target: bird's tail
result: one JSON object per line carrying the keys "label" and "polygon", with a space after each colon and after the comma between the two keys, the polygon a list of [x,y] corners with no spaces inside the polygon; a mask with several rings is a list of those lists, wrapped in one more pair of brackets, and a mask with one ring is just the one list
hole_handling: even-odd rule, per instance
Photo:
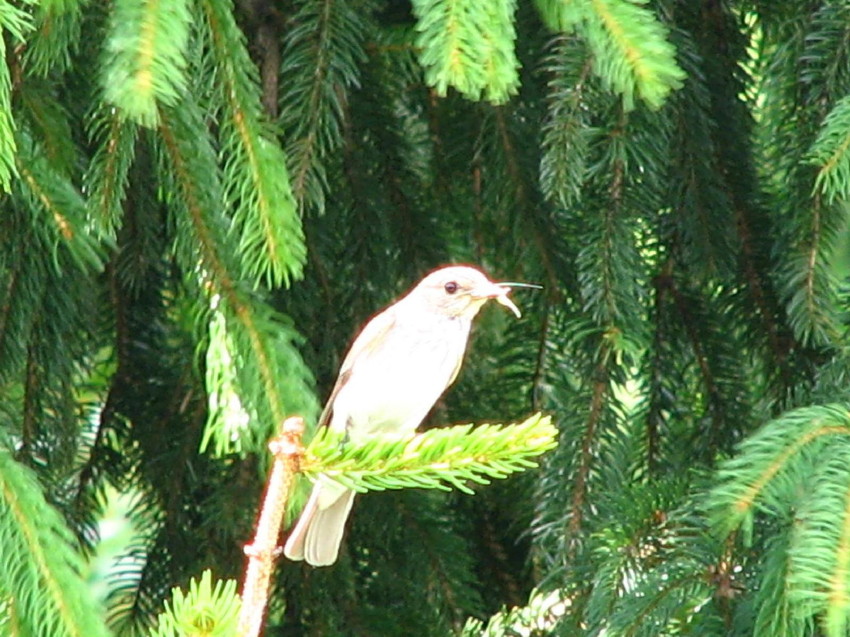
{"label": "bird's tail", "polygon": [[291,560],[304,560],[313,566],[325,566],[336,562],[346,521],[352,506],[355,492],[347,489],[343,489],[336,484],[321,480],[315,484],[310,497],[284,547],[284,555]]}

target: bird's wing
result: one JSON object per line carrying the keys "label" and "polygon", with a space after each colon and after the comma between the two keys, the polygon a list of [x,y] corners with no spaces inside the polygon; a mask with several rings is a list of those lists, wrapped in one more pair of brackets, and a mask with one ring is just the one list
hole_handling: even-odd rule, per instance
{"label": "bird's wing", "polygon": [[453,371],[446,385],[447,388],[452,385],[456,379],[462,366],[464,357],[462,351],[460,356],[457,357],[456,363]]}
{"label": "bird's wing", "polygon": [[330,421],[336,396],[345,385],[350,378],[357,361],[364,356],[368,356],[383,342],[386,335],[396,322],[396,315],[391,306],[377,315],[369,321],[354,341],[343,361],[334,387],[326,403],[318,422],[319,427],[327,425]]}

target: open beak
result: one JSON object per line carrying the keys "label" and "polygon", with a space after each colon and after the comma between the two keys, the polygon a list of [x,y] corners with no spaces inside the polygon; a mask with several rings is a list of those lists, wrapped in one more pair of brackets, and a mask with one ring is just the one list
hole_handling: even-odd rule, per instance
{"label": "open beak", "polygon": [[500,304],[510,309],[514,313],[517,318],[521,318],[521,311],[516,305],[507,295],[511,288],[502,288],[503,293],[495,297],[495,300]]}
{"label": "open beak", "polygon": [[500,284],[491,283],[484,289],[479,289],[474,292],[474,296],[484,299],[493,299],[500,304],[508,308],[514,313],[517,318],[521,318],[521,312],[519,309],[508,296],[511,288]]}

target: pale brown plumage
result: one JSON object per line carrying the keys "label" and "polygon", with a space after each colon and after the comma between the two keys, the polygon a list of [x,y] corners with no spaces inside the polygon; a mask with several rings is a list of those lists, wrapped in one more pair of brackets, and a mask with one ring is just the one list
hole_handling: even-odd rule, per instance
{"label": "pale brown plumage", "polygon": [[[492,299],[508,307],[519,317],[520,312],[507,296],[510,288],[490,281],[477,269],[466,266],[449,266],[430,273],[404,297],[371,319],[354,341],[341,366],[337,380],[318,423],[347,434],[351,442],[357,444],[376,434],[413,432],[445,389],[455,380],[461,366],[472,320],[487,300]],[[315,484],[311,495],[284,548],[285,555],[292,560],[305,560],[314,567],[328,565],[336,561],[345,523],[353,502],[354,492],[323,476]]]}

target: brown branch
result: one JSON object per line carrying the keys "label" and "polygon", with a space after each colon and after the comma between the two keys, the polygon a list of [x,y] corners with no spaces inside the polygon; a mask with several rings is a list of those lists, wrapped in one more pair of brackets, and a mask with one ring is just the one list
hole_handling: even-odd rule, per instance
{"label": "brown branch", "polygon": [[766,289],[761,275],[756,265],[757,260],[753,243],[752,232],[747,214],[740,207],[736,207],[735,212],[737,232],[741,243],[742,262],[745,278],[748,284],[748,290],[758,311],[758,315],[767,336],[769,347],[779,367],[780,372],[788,386],[791,382],[788,378],[787,362],[790,343],[783,339],[776,321],[772,296]]}
{"label": "brown branch", "polygon": [[444,565],[444,561],[439,553],[435,551],[433,543],[428,541],[429,533],[416,515],[412,514],[404,502],[400,500],[398,507],[400,515],[406,526],[413,529],[413,532],[422,538],[419,545],[424,551],[432,571],[437,574],[433,582],[429,582],[428,588],[440,588],[449,608],[457,608],[457,596],[452,586],[452,580],[449,576]]}
{"label": "brown branch", "polygon": [[265,21],[257,28],[257,43],[261,51],[260,73],[261,77],[262,96],[261,100],[264,111],[271,121],[275,121],[278,116],[279,73],[281,62],[281,54],[280,47],[281,35],[280,18],[276,9],[269,7]]}
{"label": "brown branch", "polygon": [[8,276],[3,297],[6,302],[0,306],[0,352],[3,348],[3,343],[10,339],[10,333],[9,324],[11,320],[12,312],[14,301],[21,279],[21,273],[23,269],[18,262]]}
{"label": "brown branch", "polygon": [[665,262],[661,275],[653,278],[653,285],[655,290],[654,303],[654,322],[655,328],[653,337],[650,385],[650,399],[646,422],[647,449],[646,454],[647,470],[649,474],[654,474],[657,469],[657,462],[660,444],[659,439],[661,426],[663,421],[661,405],[661,396],[663,390],[659,389],[662,382],[660,369],[662,362],[662,348],[667,339],[665,322],[662,315],[666,294],[671,276],[672,266],[672,259]]}
{"label": "brown branch", "polygon": [[[780,307],[772,283],[759,254],[758,237],[754,235],[754,228],[759,228],[759,220],[753,217],[759,205],[751,203],[751,198],[758,190],[747,164],[753,160],[748,124],[742,130],[735,127],[720,127],[713,133],[715,161],[722,175],[724,188],[729,194],[733,212],[737,237],[740,242],[740,264],[746,284],[746,291],[755,307],[756,314],[766,338],[766,346],[774,360],[779,376],[786,388],[794,385],[789,364],[790,351],[796,344],[784,328]],[[717,38],[710,43],[721,64],[708,77],[709,85],[724,86],[722,91],[711,99],[717,104],[712,108],[715,114],[721,112],[737,115],[746,113],[746,106],[739,97],[740,83],[734,79],[739,63],[734,52],[737,29],[725,2],[713,0],[701,5],[701,23],[709,37]],[[736,157],[736,152],[746,158],[743,167]]]}
{"label": "brown branch", "polygon": [[[593,374],[591,403],[581,447],[581,457],[572,498],[570,520],[567,531],[568,554],[570,558],[574,557],[576,542],[583,520],[583,511],[587,493],[587,482],[593,460],[592,446],[595,439],[609,387],[609,361],[612,351],[607,343],[604,335]],[[623,214],[625,183],[625,165],[623,159],[618,159],[613,162],[611,181],[608,191],[610,205],[604,208],[605,224],[610,227],[615,216]],[[611,135],[621,135],[625,129],[627,114],[621,107],[618,125]],[[609,320],[616,315],[616,309],[611,300],[611,294],[606,292],[606,298]],[[611,243],[613,233],[605,231],[606,253],[612,254]],[[617,326],[611,325],[606,331],[618,330]]]}
{"label": "brown branch", "polygon": [[706,392],[712,401],[720,401],[719,393],[714,378],[713,372],[699,335],[695,327],[697,323],[689,309],[689,304],[671,278],[663,282],[671,294],[691,345],[705,386]]}
{"label": "brown branch", "polygon": [[592,447],[598,425],[601,419],[604,402],[608,389],[608,371],[606,365],[607,356],[603,353],[600,360],[595,369],[592,390],[591,403],[581,447],[580,463],[577,474],[572,499],[570,520],[567,532],[567,540],[569,547],[570,558],[574,556],[575,538],[579,535],[583,519],[583,510],[586,497],[587,483],[591,465],[593,460]]}
{"label": "brown branch", "polygon": [[16,455],[17,460],[28,463],[32,462],[32,450],[38,433],[37,416],[38,412],[37,397],[40,383],[39,368],[34,351],[34,346],[31,342],[27,349],[27,355],[21,433],[21,443]]}
{"label": "brown branch", "polygon": [[248,560],[241,596],[242,602],[237,633],[239,637],[256,637],[261,632],[275,558],[278,554],[278,537],[289,494],[303,454],[301,439],[304,429],[303,418],[292,417],[283,422],[281,435],[269,442],[269,448],[275,459],[270,472],[253,542],[244,547]]}
{"label": "brown branch", "polygon": [[[515,191],[515,201],[517,210],[524,212],[527,216],[539,207],[530,194],[521,167],[520,160],[517,156],[517,150],[511,136],[503,107],[493,107],[499,138],[505,154],[509,176]],[[530,215],[534,222],[531,226],[531,239],[534,246],[537,250],[548,281],[548,293],[554,301],[562,301],[559,286],[560,279],[547,247],[547,242],[543,232],[539,226],[537,215]]]}
{"label": "brown branch", "polygon": [[[314,157],[321,157],[320,139],[317,133],[322,115],[322,91],[329,72],[329,48],[324,41],[329,39],[330,22],[334,0],[324,0],[322,5],[314,38],[311,44],[316,56],[312,81],[307,99],[309,105],[306,125],[297,127],[299,131],[308,131],[305,136],[298,140],[300,146],[307,149],[297,157],[298,164],[290,167],[291,189],[299,210],[304,210],[307,196],[310,168]],[[342,99],[343,104],[347,101]]]}
{"label": "brown branch", "polygon": [[541,398],[546,375],[546,366],[547,340],[549,336],[551,317],[553,311],[552,306],[550,301],[551,297],[547,297],[542,318],[535,360],[534,372],[532,376],[531,389],[531,404],[534,411],[541,411]]}
{"label": "brown branch", "polygon": [[[82,506],[83,497],[96,472],[104,436],[119,409],[120,396],[123,388],[132,382],[132,377],[128,371],[131,330],[129,324],[128,310],[117,272],[118,255],[116,251],[106,265],[105,274],[108,284],[109,298],[114,314],[114,347],[116,362],[116,370],[111,378],[105,401],[100,413],[96,434],[90,448],[89,456],[80,471],[77,488],[76,501],[78,506]],[[129,224],[134,215],[125,216],[125,224]]]}
{"label": "brown branch", "polygon": [[526,603],[526,595],[523,591],[522,575],[513,565],[504,540],[496,530],[505,525],[498,521],[493,521],[493,510],[486,506],[478,508],[479,512],[476,518],[478,524],[477,531],[481,545],[487,552],[487,563],[481,566],[490,570],[488,579],[492,580],[500,589],[502,598],[507,606],[521,607]]}
{"label": "brown branch", "polygon": [[822,223],[822,208],[823,202],[820,194],[815,194],[812,199],[811,212],[811,234],[809,240],[809,245],[805,247],[807,252],[806,265],[805,286],[806,306],[808,315],[813,322],[823,322],[823,317],[818,315],[822,313],[817,309],[818,291],[816,287],[816,276],[818,259],[821,255]]}

